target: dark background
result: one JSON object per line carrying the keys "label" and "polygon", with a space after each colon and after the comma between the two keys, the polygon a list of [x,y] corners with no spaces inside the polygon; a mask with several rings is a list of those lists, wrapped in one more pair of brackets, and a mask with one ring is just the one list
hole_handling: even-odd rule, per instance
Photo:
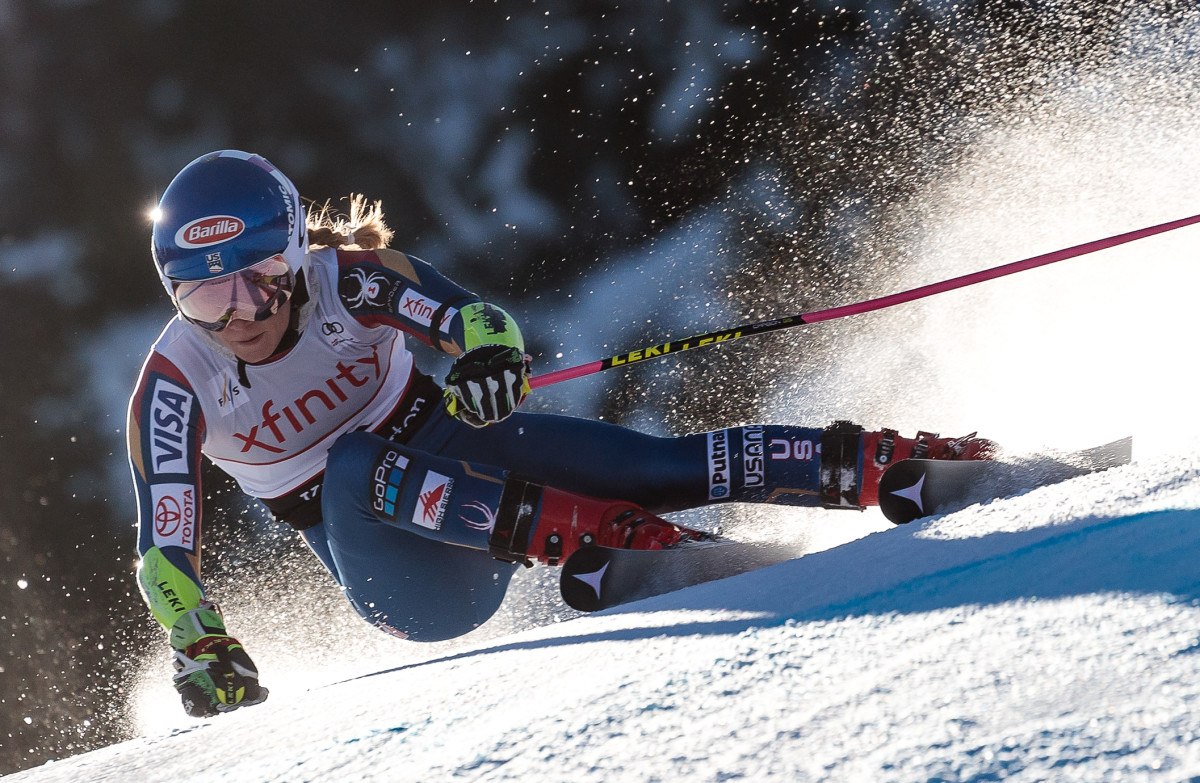
{"label": "dark background", "polygon": [[[124,401],[145,350],[171,311],[150,264],[147,212],[176,171],[202,152],[231,146],[261,153],[286,171],[309,200],[340,199],[354,190],[382,200],[399,248],[424,257],[467,285],[507,305],[523,320],[539,368],[554,369],[685,333],[719,328],[707,306],[714,299],[739,322],[834,304],[857,292],[839,258],[888,258],[888,239],[871,232],[874,209],[900,202],[953,161],[978,129],[961,119],[1016,102],[1054,70],[1091,61],[1114,42],[1132,7],[1169,21],[1184,3],[1059,4],[1031,2],[534,2],[110,2],[13,0],[0,5],[0,490],[0,774],[126,738],[125,704],[135,657],[164,643],[134,589],[133,507],[123,454]],[[753,352],[721,349],[722,374],[689,374],[702,357],[632,371],[581,392],[547,393],[533,407],[621,420],[631,409],[658,411],[667,425],[738,420],[757,409],[761,381],[787,373],[787,360],[771,361],[777,338],[764,338]],[[631,312],[609,305],[563,309],[582,279],[610,269],[620,281],[641,272],[652,289],[664,260],[679,280],[678,311]],[[214,473],[207,478],[209,514],[207,542],[265,535],[231,528],[247,505]],[[676,246],[707,232],[703,253]]]}

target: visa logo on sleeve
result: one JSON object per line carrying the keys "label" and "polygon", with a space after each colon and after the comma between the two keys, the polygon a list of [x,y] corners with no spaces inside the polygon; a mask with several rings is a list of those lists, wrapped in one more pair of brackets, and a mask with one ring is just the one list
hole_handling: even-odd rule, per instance
{"label": "visa logo on sleeve", "polygon": [[190,458],[191,445],[188,427],[191,420],[195,398],[191,392],[165,379],[159,378],[155,383],[151,396],[149,416],[150,420],[149,434],[152,472],[157,476],[172,475],[190,475]]}

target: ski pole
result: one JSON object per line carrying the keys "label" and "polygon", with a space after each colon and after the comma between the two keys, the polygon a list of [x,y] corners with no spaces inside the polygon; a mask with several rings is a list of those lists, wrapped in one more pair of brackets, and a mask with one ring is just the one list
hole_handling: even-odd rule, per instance
{"label": "ski pole", "polygon": [[535,389],[610,369],[702,347],[721,344],[737,339],[878,310],[1091,253],[1200,222],[1200,214],[1112,236],[889,295],[828,309],[745,324],[649,346],[584,364],[535,376],[530,379],[530,386]]}

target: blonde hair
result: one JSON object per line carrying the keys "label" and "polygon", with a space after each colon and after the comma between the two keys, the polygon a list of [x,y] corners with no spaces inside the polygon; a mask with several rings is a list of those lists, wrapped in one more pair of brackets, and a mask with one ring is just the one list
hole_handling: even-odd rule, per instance
{"label": "blonde hair", "polygon": [[337,248],[355,248],[366,250],[387,248],[393,236],[393,232],[384,221],[381,201],[369,202],[363,194],[352,194],[348,197],[349,205],[349,215],[343,215],[333,208],[328,200],[319,209],[314,202],[310,207],[308,217],[306,221],[310,246],[321,246]]}

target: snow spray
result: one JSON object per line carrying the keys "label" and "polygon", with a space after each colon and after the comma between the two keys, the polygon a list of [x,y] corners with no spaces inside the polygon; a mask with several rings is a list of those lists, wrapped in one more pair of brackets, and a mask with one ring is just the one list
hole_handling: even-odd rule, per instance
{"label": "snow spray", "polygon": [[1147,237],[1200,223],[1200,214],[1132,231],[995,267],[928,284],[917,288],[833,308],[781,318],[749,323],[640,348],[604,359],[539,375],[531,379],[530,386],[535,389],[614,368],[674,355],[688,350],[719,345],[738,339],[879,310],[1084,255]]}
{"label": "snow spray", "polygon": [[[1200,442],[1200,419],[1195,415],[1194,324],[1200,276],[1195,232],[1181,230],[1095,254],[1084,264],[1063,264],[835,324],[821,356],[798,344],[795,382],[777,393],[769,409],[776,416],[854,419],[866,425],[957,434],[976,431],[1014,450],[1083,447],[1134,434],[1134,458],[1195,449]],[[1002,69],[981,74],[979,80],[1012,92],[999,107],[954,119],[954,126],[913,156],[938,159],[915,192],[874,212],[872,222],[887,239],[888,258],[868,248],[845,268],[868,281],[866,291],[889,291],[969,271],[980,259],[1017,258],[1193,212],[1200,203],[1200,119],[1192,88],[1200,78],[1192,53],[1200,37],[1198,14],[1164,15],[1124,3],[1129,16],[1113,30],[1111,45],[1082,67],[1047,58],[1032,79],[1028,70],[1016,78]]]}

